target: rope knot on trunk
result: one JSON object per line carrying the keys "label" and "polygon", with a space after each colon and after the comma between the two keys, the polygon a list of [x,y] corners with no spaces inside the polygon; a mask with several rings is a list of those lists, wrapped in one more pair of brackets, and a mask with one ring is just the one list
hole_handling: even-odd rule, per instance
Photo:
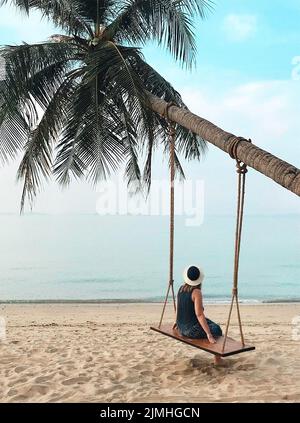
{"label": "rope knot on trunk", "polygon": [[251,139],[247,140],[245,138],[241,137],[237,137],[233,135],[230,134],[227,138],[226,140],[229,144],[228,151],[229,154],[232,159],[239,160],[237,156],[237,150],[238,146],[241,141],[245,141],[250,143],[252,142]]}

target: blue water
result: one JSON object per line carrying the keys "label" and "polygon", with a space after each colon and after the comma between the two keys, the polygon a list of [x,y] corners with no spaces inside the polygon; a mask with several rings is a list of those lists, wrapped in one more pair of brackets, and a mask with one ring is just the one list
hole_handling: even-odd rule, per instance
{"label": "blue water", "polygon": [[[168,266],[168,217],[127,216],[65,215],[56,216],[31,214],[23,216],[0,215],[0,300],[93,300],[116,299],[157,300],[163,297],[166,289]],[[246,216],[245,220],[241,255],[240,298],[245,301],[300,300],[300,216]],[[182,269],[188,264],[199,264],[205,269],[206,277],[203,288],[207,301],[225,301],[229,299],[231,288],[234,234],[234,218],[226,216],[205,217],[203,226],[197,227],[186,227],[184,218],[176,217],[175,252],[175,289],[181,284]]]}

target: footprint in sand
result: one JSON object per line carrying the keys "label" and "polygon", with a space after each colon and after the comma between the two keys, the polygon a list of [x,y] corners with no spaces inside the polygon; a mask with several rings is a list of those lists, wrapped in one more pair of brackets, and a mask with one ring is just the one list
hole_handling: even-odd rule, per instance
{"label": "footprint in sand", "polygon": [[190,360],[189,365],[190,367],[195,368],[200,368],[204,365],[205,365],[204,361],[198,358],[194,358]]}
{"label": "footprint in sand", "polygon": [[18,395],[16,396],[15,396],[11,398],[12,402],[23,402],[29,399],[28,398],[28,397],[24,395]]}
{"label": "footprint in sand", "polygon": [[198,369],[202,371],[200,372],[208,376],[217,376],[218,373],[220,368],[212,365],[206,365],[208,366],[204,366],[200,369]]}
{"label": "footprint in sand", "polygon": [[21,384],[26,383],[28,379],[26,378],[19,378],[21,379],[13,380],[9,383],[8,384],[9,387],[11,387],[17,384]]}
{"label": "footprint in sand", "polygon": [[62,381],[62,384],[65,385],[82,384],[86,383],[90,381],[90,377],[80,376],[79,377],[75,377]]}
{"label": "footprint in sand", "polygon": [[140,378],[136,376],[129,376],[131,377],[127,377],[125,380],[126,383],[131,384],[135,384],[140,382]]}
{"label": "footprint in sand", "polygon": [[143,376],[152,376],[153,374],[153,372],[145,370],[146,371],[142,371],[139,373]]}
{"label": "footprint in sand", "polygon": [[18,390],[13,388],[11,389],[7,392],[7,396],[14,396],[18,394]]}
{"label": "footprint in sand", "polygon": [[91,364],[86,364],[82,367],[84,370],[92,368],[94,368],[95,364],[94,366],[94,363],[89,363]]}
{"label": "footprint in sand", "polygon": [[27,366],[18,366],[13,370],[17,373],[20,373],[26,370],[27,370]]}
{"label": "footprint in sand", "polygon": [[37,393],[39,395],[45,395],[49,392],[50,388],[50,387],[44,385],[40,385],[38,384],[30,387],[25,393],[26,397],[36,397]]}
{"label": "footprint in sand", "polygon": [[[24,389],[22,393],[15,392],[18,394],[11,398],[11,401],[16,402],[28,402],[29,398],[34,398],[38,395],[45,395],[49,392],[50,388],[46,386],[42,385],[34,385],[29,388],[30,389],[25,390]],[[12,389],[11,392],[13,391]]]}
{"label": "footprint in sand", "polygon": [[34,381],[38,384],[42,383],[47,382],[53,378],[54,374],[54,373],[46,376],[42,376],[36,377]]}
{"label": "footprint in sand", "polygon": [[46,350],[46,353],[55,353],[59,350],[56,348],[50,348]]}
{"label": "footprint in sand", "polygon": [[252,370],[256,368],[255,364],[251,363],[247,363],[249,364],[242,364],[237,366],[236,369],[239,370]]}
{"label": "footprint in sand", "polygon": [[268,359],[262,361],[262,364],[264,365],[271,366],[269,365],[273,366],[277,366],[280,365],[280,361],[274,358],[271,357],[267,358]]}
{"label": "footprint in sand", "polygon": [[118,385],[117,387],[114,385],[110,386],[105,388],[104,387],[100,389],[95,391],[95,395],[99,395],[108,394],[112,393],[112,392],[117,390],[121,390],[125,387],[122,385]]}
{"label": "footprint in sand", "polygon": [[285,400],[290,401],[294,401],[299,402],[300,398],[300,394],[296,394],[298,393],[294,394],[287,394],[282,396],[282,399]]}

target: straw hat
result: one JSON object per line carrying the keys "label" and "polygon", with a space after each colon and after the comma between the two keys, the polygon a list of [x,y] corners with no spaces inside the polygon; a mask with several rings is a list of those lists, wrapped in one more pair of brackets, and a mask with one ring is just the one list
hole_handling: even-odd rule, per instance
{"label": "straw hat", "polygon": [[183,278],[185,283],[191,286],[196,286],[202,284],[203,281],[205,276],[203,271],[200,267],[196,266],[189,266],[184,270],[183,274]]}

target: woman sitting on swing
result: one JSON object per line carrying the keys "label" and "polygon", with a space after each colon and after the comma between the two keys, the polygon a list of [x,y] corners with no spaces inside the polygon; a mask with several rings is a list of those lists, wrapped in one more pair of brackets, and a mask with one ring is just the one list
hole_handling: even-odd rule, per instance
{"label": "woman sitting on swing", "polygon": [[[203,270],[195,266],[190,266],[183,272],[184,284],[179,289],[177,296],[177,308],[176,323],[174,324],[174,328],[176,327],[182,336],[195,339],[208,339],[210,343],[216,343],[215,337],[222,336],[222,331],[219,325],[210,320],[205,317],[202,297],[201,286],[204,279],[204,275]],[[215,355],[215,361],[217,365],[220,362],[221,358]]]}

